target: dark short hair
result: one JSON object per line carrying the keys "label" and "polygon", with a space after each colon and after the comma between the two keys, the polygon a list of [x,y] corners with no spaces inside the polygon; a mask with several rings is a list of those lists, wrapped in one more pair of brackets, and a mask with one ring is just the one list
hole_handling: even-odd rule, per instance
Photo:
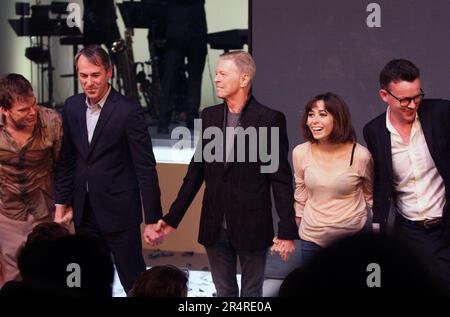
{"label": "dark short hair", "polygon": [[316,105],[317,101],[321,100],[324,102],[325,108],[333,117],[333,129],[329,137],[329,142],[334,143],[343,143],[356,142],[356,134],[352,125],[350,112],[347,105],[341,97],[331,92],[317,95],[307,103],[302,117],[300,126],[305,140],[313,143],[317,143],[310,130],[307,126],[308,114]]}
{"label": "dark short hair", "polygon": [[[34,285],[39,288],[45,286],[61,292],[60,296],[112,297],[112,286],[114,275],[114,268],[110,254],[105,245],[100,239],[91,235],[83,234],[78,235],[64,235],[55,239],[47,239],[43,237],[36,239],[25,245],[18,258],[18,266],[24,282]],[[81,269],[81,286],[73,288],[69,287],[67,283],[68,275],[68,268],[70,264],[77,264]]]}
{"label": "dark short hair", "polygon": [[70,231],[67,228],[60,224],[55,222],[44,222],[36,225],[27,237],[26,245],[27,245],[36,241],[53,241],[59,238],[70,235]]}
{"label": "dark short hair", "polygon": [[99,66],[103,66],[105,70],[108,70],[111,66],[111,60],[109,54],[99,45],[90,45],[85,47],[78,52],[75,57],[75,64],[77,67],[77,63],[81,55],[87,58],[89,62],[93,63],[95,65]]}
{"label": "dark short hair", "polygon": [[160,266],[155,266],[140,274],[129,294],[133,297],[186,297],[188,289],[187,288],[188,277],[186,273],[173,265],[164,265]]}
{"label": "dark short hair", "polygon": [[397,83],[396,82],[404,81],[411,82],[415,80],[420,77],[420,71],[417,66],[408,60],[402,59],[393,59],[386,64],[380,73],[379,80],[381,88],[386,89],[388,88],[391,82]]}
{"label": "dark short hair", "polygon": [[10,73],[0,78],[0,106],[7,110],[11,109],[12,105],[14,101],[17,97],[29,97],[33,95],[33,89],[29,81],[23,76],[19,74],[14,73]]}

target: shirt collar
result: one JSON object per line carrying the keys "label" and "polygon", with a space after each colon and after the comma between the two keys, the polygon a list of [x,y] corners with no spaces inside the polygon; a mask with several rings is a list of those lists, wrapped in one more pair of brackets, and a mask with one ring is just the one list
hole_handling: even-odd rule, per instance
{"label": "shirt collar", "polygon": [[[390,119],[390,117],[391,111],[389,105],[386,112],[386,126],[389,132],[392,133],[399,135],[398,131],[397,130],[393,125]],[[420,124],[418,116],[418,115],[417,111],[416,114],[415,119],[413,123],[413,128],[412,132],[416,130],[417,129],[417,125]],[[411,133],[412,136],[415,133]]]}
{"label": "shirt collar", "polygon": [[88,97],[87,96],[85,101],[88,108],[94,108],[95,106],[99,106],[101,110],[102,109],[111,91],[111,85],[109,85],[109,87],[106,93],[100,101],[95,105],[90,105]]}

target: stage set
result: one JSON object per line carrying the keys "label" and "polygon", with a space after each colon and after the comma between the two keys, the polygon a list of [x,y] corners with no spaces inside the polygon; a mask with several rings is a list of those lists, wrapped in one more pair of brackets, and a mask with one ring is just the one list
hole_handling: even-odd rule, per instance
{"label": "stage set", "polygon": [[[345,99],[349,107],[358,142],[364,146],[363,126],[386,109],[379,96],[378,73],[385,63],[394,58],[411,59],[421,70],[422,86],[427,98],[450,99],[450,81],[449,0],[403,0],[389,1],[349,0],[343,1],[325,0],[307,1],[301,0],[205,1],[207,33],[201,73],[198,105],[191,107],[188,101],[189,61],[183,57],[183,63],[174,71],[173,88],[166,99],[162,86],[168,67],[164,61],[168,49],[161,28],[167,28],[167,1],[111,1],[113,11],[109,21],[98,21],[94,18],[91,30],[102,29],[94,23],[113,24],[116,29],[106,28],[113,33],[92,39],[84,32],[86,19],[95,15],[85,15],[85,1],[19,1],[7,0],[0,3],[0,43],[4,43],[0,59],[0,73],[20,73],[30,80],[39,104],[60,111],[67,97],[81,92],[73,59],[80,48],[93,41],[107,49],[113,58],[114,69],[111,84],[117,91],[139,103],[144,110],[156,160],[163,212],[167,211],[174,200],[182,183],[199,137],[199,132],[192,129],[192,119],[199,117],[204,108],[223,102],[215,95],[214,81],[216,64],[221,53],[236,50],[250,51],[258,67],[251,91],[258,101],[284,113],[289,140],[289,160],[292,165],[291,153],[295,146],[304,142],[300,129],[300,120],[305,103],[317,94],[329,91],[335,92]],[[207,297],[216,296],[204,248],[197,241],[204,186],[203,184],[179,227],[159,247],[150,247],[143,241],[145,261],[148,267],[163,264],[172,264],[189,272],[189,297]],[[278,255],[268,256],[263,296],[276,296],[283,279],[294,269],[302,266],[300,241],[296,241],[296,250],[286,264]],[[179,149],[178,127],[191,134],[191,146]],[[113,293],[116,298],[126,296],[116,272]],[[274,228],[277,228],[278,216],[273,209]]]}

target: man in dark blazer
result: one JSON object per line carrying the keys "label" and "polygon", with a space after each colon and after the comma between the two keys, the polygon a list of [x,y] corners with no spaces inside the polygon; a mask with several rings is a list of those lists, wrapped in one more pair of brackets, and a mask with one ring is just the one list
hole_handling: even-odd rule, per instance
{"label": "man in dark blazer", "polygon": [[[236,278],[237,257],[242,268],[241,296],[248,297],[262,296],[262,290],[267,252],[274,238],[272,212],[271,189],[273,193],[276,209],[280,218],[278,225],[278,250],[285,259],[294,249],[294,239],[298,239],[294,208],[292,173],[287,157],[289,148],[284,115],[257,102],[249,93],[252,80],[256,69],[253,59],[247,52],[237,51],[221,55],[216,70],[215,82],[217,96],[224,99],[224,103],[204,109],[202,113],[202,136],[181,188],[167,215],[159,222],[163,233],[167,234],[178,226],[203,182],[206,182],[200,223],[199,242],[204,245],[209,259],[212,276],[218,296],[239,296],[239,290]],[[264,169],[264,160],[260,155],[252,160],[250,156],[265,146],[276,156],[274,168]],[[250,137],[243,143],[239,143],[239,128],[246,131],[253,129],[258,132],[257,139]],[[213,138],[206,135],[211,132],[221,132]],[[279,136],[272,140],[272,134],[279,130]],[[261,131],[265,129],[268,133],[266,139]],[[210,151],[214,143],[216,148]]]}
{"label": "man in dark blazer", "polygon": [[67,99],[63,109],[63,127],[64,135],[60,161],[58,168],[56,186],[56,204],[55,221],[60,222],[71,220],[66,207],[73,206],[73,216],[76,233],[85,233],[97,236],[103,241],[112,254],[120,279],[125,291],[130,290],[139,274],[146,269],[142,254],[140,231],[143,209],[146,225],[143,237],[147,240],[154,234],[153,225],[162,215],[160,200],[160,193],[151,140],[148,132],[143,113],[139,105],[115,91],[107,82],[112,76],[111,62],[107,52],[97,45],[92,45],[81,50],[75,58],[79,80],[84,92]]}
{"label": "man in dark blazer", "polygon": [[382,233],[387,231],[390,219],[394,220],[393,233],[406,240],[423,258],[431,271],[450,289],[450,224],[449,213],[450,171],[450,101],[437,99],[423,99],[424,94],[420,85],[420,71],[411,61],[400,59],[396,59],[389,62],[380,73],[380,97],[388,106],[387,111],[371,121],[364,128],[364,138],[374,160],[374,185],[373,222],[379,224]]}

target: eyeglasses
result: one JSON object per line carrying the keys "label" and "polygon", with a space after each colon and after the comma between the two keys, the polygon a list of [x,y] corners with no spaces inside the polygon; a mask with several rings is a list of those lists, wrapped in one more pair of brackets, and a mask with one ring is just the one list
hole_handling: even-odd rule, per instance
{"label": "eyeglasses", "polygon": [[387,89],[385,89],[389,94],[397,100],[399,101],[401,107],[407,107],[413,100],[416,105],[417,105],[421,102],[425,95],[425,94],[422,89],[420,89],[421,93],[413,97],[406,97],[401,99],[397,97],[393,94]]}

